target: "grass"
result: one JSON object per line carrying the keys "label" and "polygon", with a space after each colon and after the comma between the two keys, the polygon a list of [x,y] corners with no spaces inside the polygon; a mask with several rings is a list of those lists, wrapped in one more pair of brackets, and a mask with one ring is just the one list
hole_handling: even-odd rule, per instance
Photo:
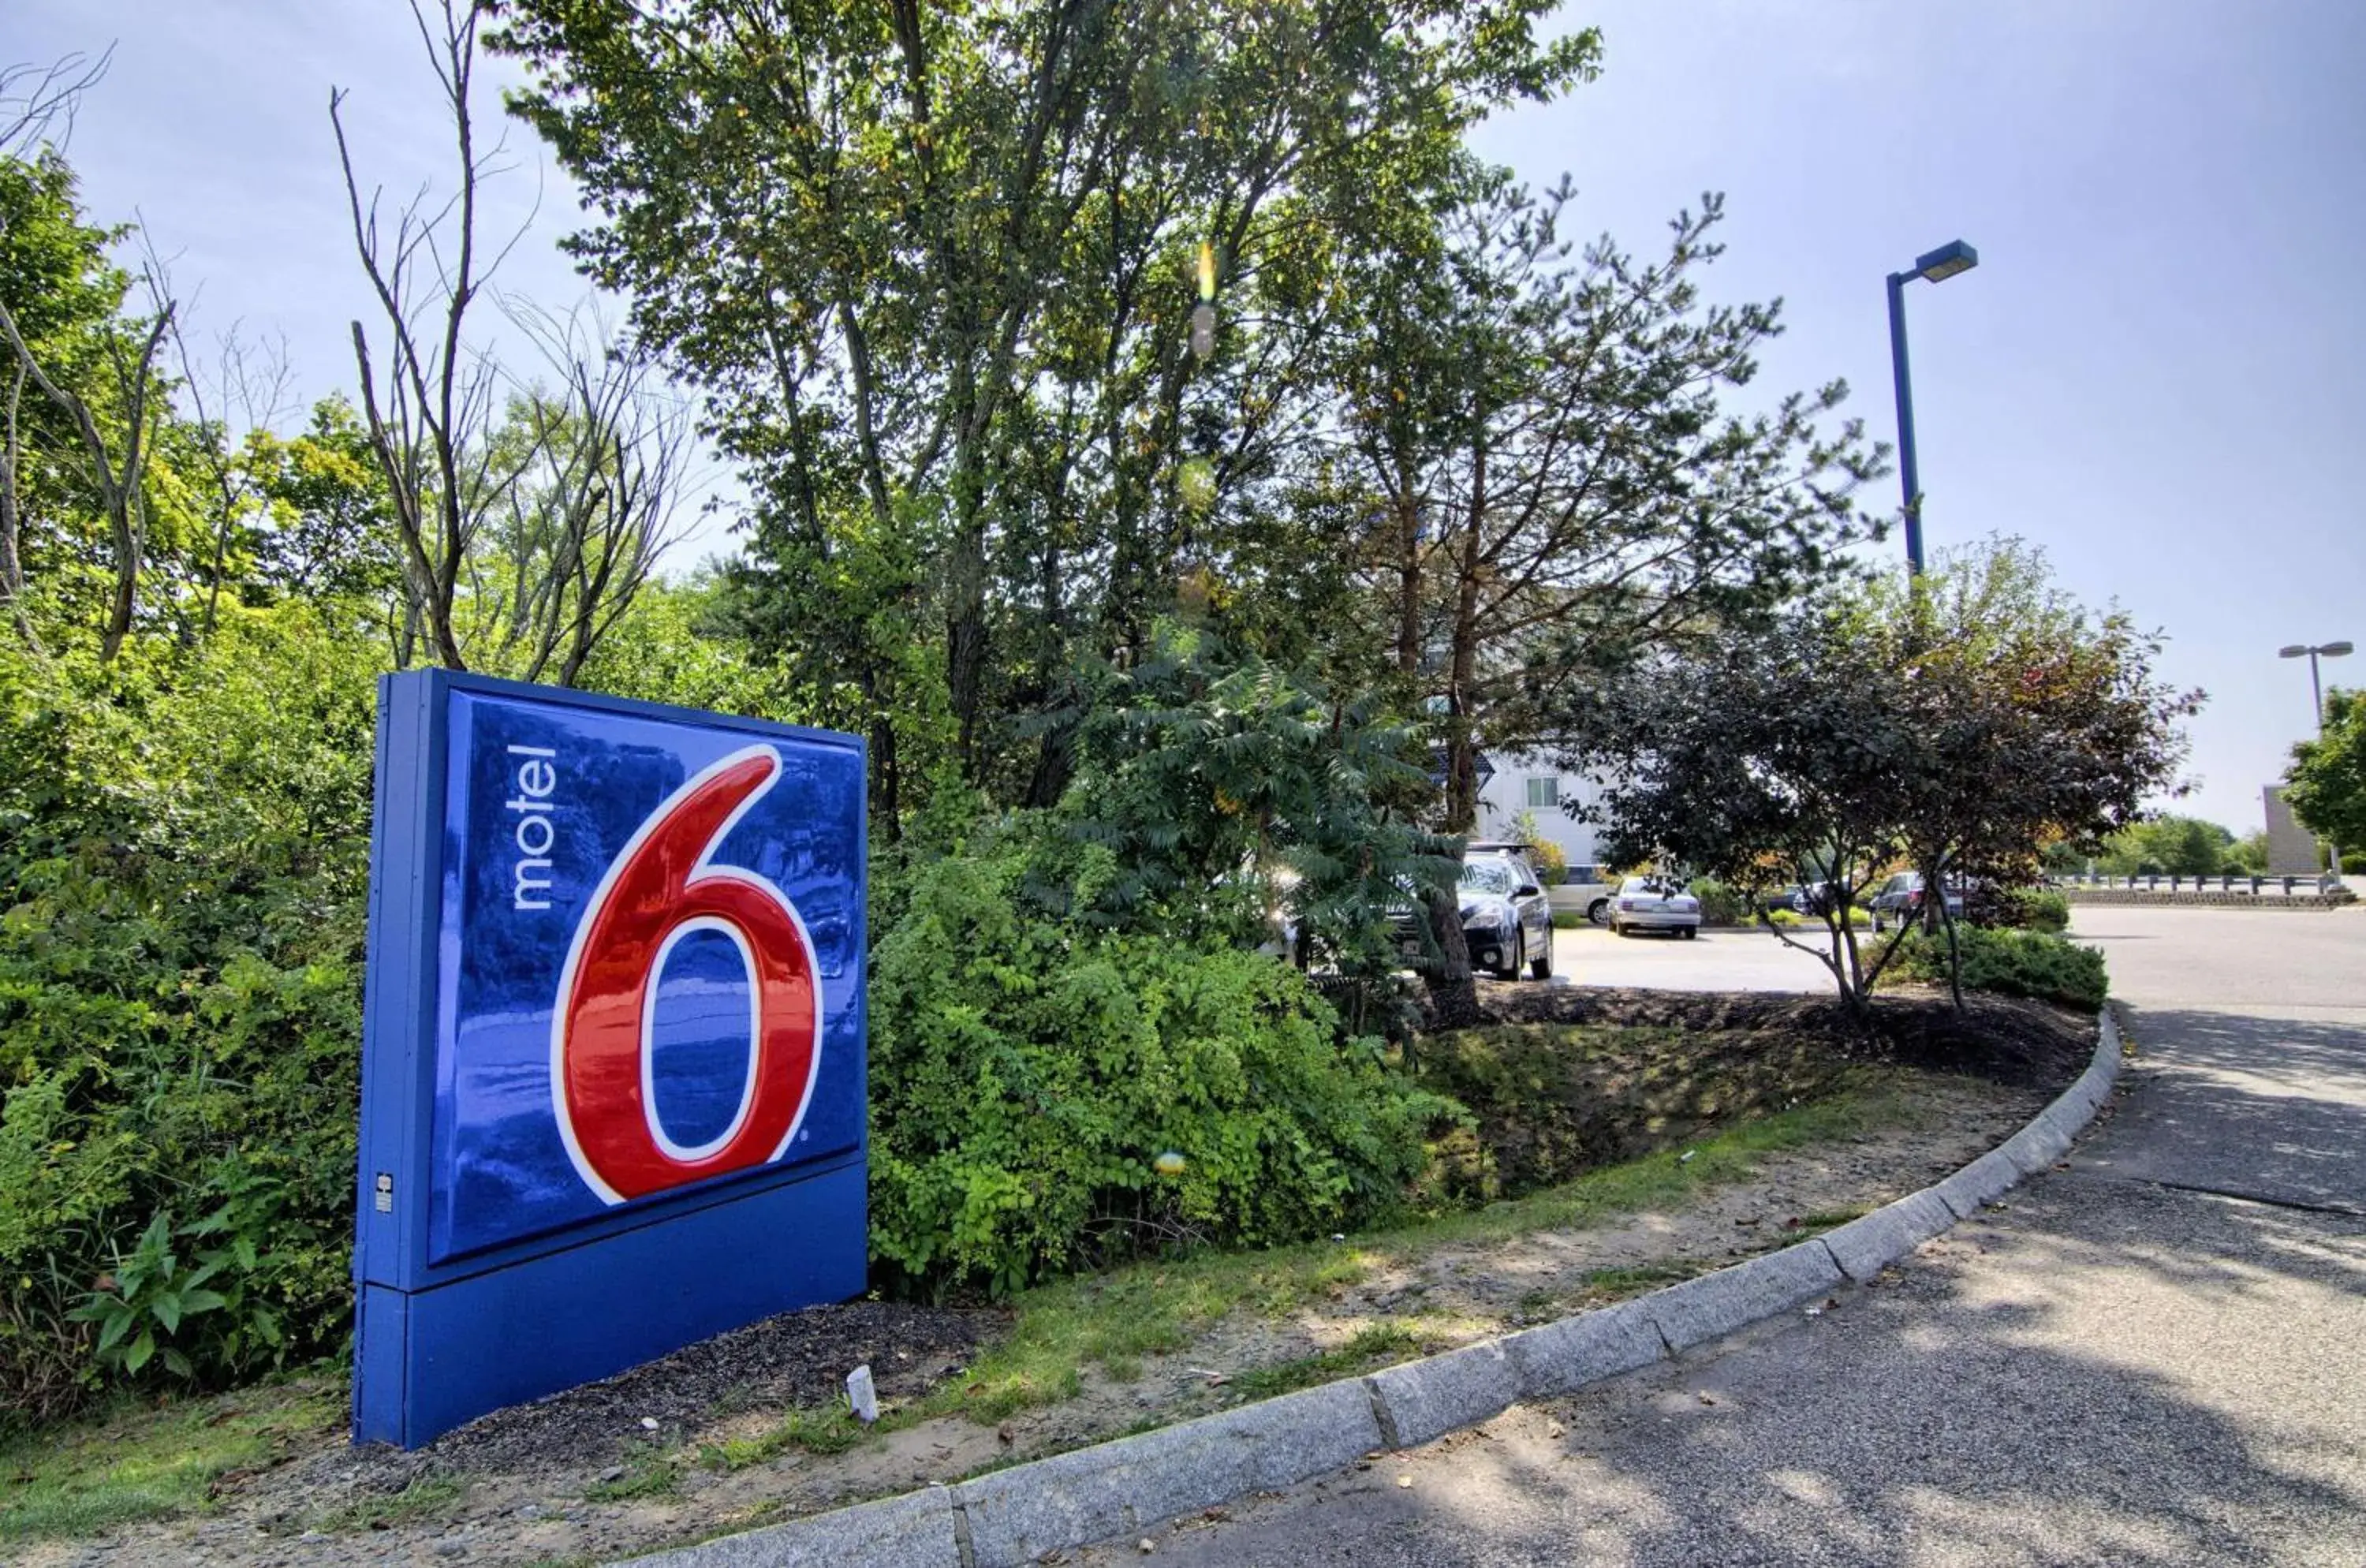
{"label": "grass", "polygon": [[[1341,1296],[1371,1274],[1444,1247],[1478,1246],[1540,1230],[1575,1228],[1686,1203],[1714,1189],[1748,1179],[1770,1155],[1906,1121],[1916,1115],[1918,1076],[1899,1069],[1852,1068],[1831,1094],[1515,1199],[1353,1236],[1248,1253],[1201,1252],[1048,1284],[1020,1295],[1010,1335],[980,1354],[967,1376],[917,1400],[894,1403],[866,1429],[840,1404],[791,1410],[769,1431],[686,1450],[656,1439],[635,1445],[619,1477],[587,1489],[590,1501],[670,1495],[691,1461],[727,1471],[765,1462],[791,1450],[833,1455],[930,1418],[959,1415],[990,1426],[1020,1411],[1074,1397],[1093,1368],[1117,1382],[1139,1376],[1145,1358],[1184,1350],[1225,1316],[1243,1312],[1279,1319]],[[0,1447],[0,1541],[93,1534],[123,1524],[205,1509],[217,1477],[264,1464],[343,1419],[345,1394],[340,1379],[316,1375],[163,1410],[127,1404],[103,1419]],[[1256,1400],[1363,1371],[1434,1348],[1414,1325],[1380,1321],[1330,1351],[1237,1374],[1226,1387],[1234,1397]],[[393,1495],[355,1504],[313,1522],[312,1528],[347,1531],[397,1524],[445,1510],[467,1488],[457,1478],[433,1475]],[[1570,1300],[1535,1292],[1527,1310],[1600,1303],[1689,1277],[1712,1264],[1675,1260],[1596,1273]],[[1857,1217],[1841,1212],[1805,1216],[1787,1240]]]}
{"label": "grass", "polygon": [[1245,1371],[1232,1378],[1232,1387],[1247,1400],[1266,1399],[1361,1373],[1425,1352],[1431,1343],[1403,1325],[1380,1322],[1363,1326],[1345,1344],[1330,1350]]}
{"label": "grass", "polygon": [[[1541,1230],[1575,1228],[1644,1211],[1681,1205],[1710,1190],[1745,1179],[1773,1153],[1855,1135],[1915,1115],[1914,1076],[1888,1069],[1857,1068],[1826,1098],[1735,1124],[1694,1143],[1590,1172],[1570,1182],[1517,1199],[1350,1238],[1238,1254],[1202,1252],[1038,1287],[1019,1296],[1010,1335],[981,1354],[964,1380],[941,1388],[910,1408],[916,1418],[958,1413],[991,1424],[1025,1409],[1074,1397],[1095,1365],[1127,1378],[1138,1373],[1141,1358],[1180,1351],[1234,1311],[1279,1318],[1342,1293],[1379,1269],[1441,1247],[1483,1244]],[[1642,1289],[1644,1270],[1628,1270],[1599,1281],[1602,1291]],[[1234,1390],[1248,1392],[1248,1379],[1235,1378]]]}
{"label": "grass", "polygon": [[415,1479],[397,1494],[365,1498],[313,1518],[308,1528],[332,1532],[355,1532],[392,1528],[442,1511],[467,1493],[468,1483],[452,1474],[431,1474]]}
{"label": "grass", "polygon": [[0,1450],[0,1540],[91,1534],[120,1525],[197,1510],[208,1504],[213,1481],[226,1473],[270,1463],[290,1445],[343,1417],[345,1395],[332,1379],[313,1377],[157,1410],[145,1404],[127,1404],[95,1421],[13,1441]]}
{"label": "grass", "polygon": [[835,1404],[791,1409],[781,1422],[768,1431],[757,1435],[699,1445],[698,1461],[715,1471],[733,1471],[765,1462],[793,1449],[825,1456],[846,1452],[877,1433],[896,1430],[918,1418],[910,1406],[883,1411],[880,1422],[869,1429],[861,1425],[845,1405]]}
{"label": "grass", "polygon": [[680,1473],[669,1445],[654,1440],[635,1440],[628,1443],[621,1474],[586,1487],[583,1497],[592,1502],[615,1502],[670,1495],[678,1488]]}

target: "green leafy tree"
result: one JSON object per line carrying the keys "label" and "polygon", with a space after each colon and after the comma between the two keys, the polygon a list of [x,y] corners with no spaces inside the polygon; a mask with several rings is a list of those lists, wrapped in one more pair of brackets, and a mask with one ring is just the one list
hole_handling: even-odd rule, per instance
{"label": "green leafy tree", "polygon": [[2366,691],[2336,688],[2327,694],[2322,737],[2295,744],[2283,796],[2298,820],[2313,831],[2352,851],[2366,844]]}
{"label": "green leafy tree", "polygon": [[[1234,497],[1270,468],[1272,441],[1306,410],[1301,368],[1366,211],[1383,210],[1445,166],[1465,128],[1500,103],[1548,96],[1592,69],[1594,34],[1538,41],[1547,0],[1294,0],[1256,6],[1013,0],[955,7],[807,0],[702,0],[658,11],[615,0],[512,0],[498,43],[524,59],[536,84],[519,102],[603,216],[575,245],[595,277],[634,298],[637,331],[711,394],[723,449],[749,467],[761,502],[749,589],[851,576],[859,591],[844,615],[770,618],[823,686],[850,688],[925,735],[943,714],[963,776],[1000,798],[1056,799],[1071,736],[1034,714],[1080,716],[1076,671],[1139,651],[1194,564],[1237,565],[1222,533]],[[873,730],[874,761],[920,778],[932,764]],[[1194,312],[1220,302],[1223,320],[1194,350]],[[901,803],[906,780],[888,774],[877,793]],[[914,672],[903,652],[918,640],[930,668]],[[1301,541],[1268,559],[1316,559]]]}
{"label": "green leafy tree", "polygon": [[1166,626],[1156,635],[1151,659],[1135,671],[1110,673],[1110,689],[1079,738],[1078,776],[1062,803],[1072,833],[1112,856],[1086,917],[1136,929],[1255,943],[1276,917],[1295,924],[1301,947],[1291,957],[1337,971],[1350,1032],[1382,1027],[1399,963],[1397,916],[1433,890],[1452,897],[1459,868],[1457,841],[1422,829],[1418,816],[1429,795],[1426,750],[1414,728],[1388,715],[1373,698],[1334,699],[1309,680],[1252,654],[1234,654],[1206,631]]}
{"label": "green leafy tree", "polygon": [[1910,851],[1912,775],[1926,763],[1913,716],[1896,701],[1891,671],[1868,664],[1847,619],[1829,612],[1797,611],[1760,630],[1734,632],[1702,652],[1640,659],[1604,680],[1571,685],[1555,695],[1553,719],[1571,753],[1563,765],[1594,767],[1604,779],[1597,800],[1568,807],[1572,815],[1603,826],[1598,850],[1606,863],[1666,866],[1713,878],[1763,911],[1766,895],[1813,865],[1829,886],[1822,946],[1811,946],[1767,922],[1778,939],[1814,953],[1828,968],[1845,1008],[1861,1014],[1900,939],[1870,953],[1860,945],[1853,910]]}
{"label": "green leafy tree", "polygon": [[[32,161],[0,157],[0,589],[20,636],[35,638],[35,624],[24,609],[27,554],[49,543],[72,566],[90,565],[105,571],[102,651],[112,659],[132,628],[151,519],[148,466],[165,409],[156,356],[175,310],[154,272],[145,273],[154,310],[144,318],[125,310],[131,280],[105,253],[129,231],[95,228],[83,221],[73,174],[60,154],[45,150]],[[42,476],[62,469],[65,483],[42,482]]]}
{"label": "green leafy tree", "polygon": [[[1875,582],[1852,634],[1918,742],[1914,765],[1900,773],[1910,793],[1904,822],[1912,863],[1932,889],[1965,879],[1996,887],[2023,887],[2038,879],[2044,846],[2057,840],[2092,845],[2140,818],[2149,799],[2176,791],[2187,745],[2180,723],[2200,707],[2203,694],[2169,687],[2152,676],[2162,638],[2138,629],[2123,612],[2094,615],[2054,584],[2042,552],[2012,538],[1940,555],[1928,572]],[[1924,900],[1925,923],[1958,951],[1954,912],[1945,897]],[[1961,1006],[1960,968],[1951,961],[1948,974]]]}
{"label": "green leafy tree", "polygon": [[1850,498],[1880,464],[1854,421],[1823,429],[1846,395],[1842,382],[1778,400],[1772,412],[1741,418],[1725,403],[1755,378],[1757,353],[1781,331],[1779,305],[1708,306],[1700,294],[1703,271],[1718,257],[1719,198],[1674,218],[1665,255],[1640,260],[1605,238],[1579,251],[1562,235],[1568,183],[1538,197],[1499,172],[1471,172],[1441,218],[1440,265],[1429,269],[1417,253],[1385,265],[1430,270],[1426,285],[1381,271],[1375,285],[1404,295],[1370,307],[1340,374],[1351,393],[1347,441],[1383,526],[1372,532],[1370,604],[1397,676],[1437,708],[1446,752],[1444,825],[1461,831],[1474,819],[1480,742],[1527,750],[1547,737],[1530,692],[1542,681],[1761,614],[1826,582],[1840,548],[1871,531]]}
{"label": "green leafy tree", "polygon": [[2098,869],[2108,875],[2126,876],[2153,874],[2188,876],[2217,875],[2241,861],[2240,847],[2233,833],[2219,824],[2187,816],[2168,814],[2132,825],[2111,836],[2096,861]]}

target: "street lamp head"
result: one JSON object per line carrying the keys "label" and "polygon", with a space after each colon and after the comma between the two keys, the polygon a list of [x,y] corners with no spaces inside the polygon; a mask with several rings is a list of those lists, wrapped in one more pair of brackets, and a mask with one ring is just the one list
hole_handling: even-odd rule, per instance
{"label": "street lamp head", "polygon": [[2354,644],[2347,639],[2321,646],[2316,652],[2325,657],[2338,657],[2350,655],[2354,650]]}
{"label": "street lamp head", "polygon": [[2279,649],[2279,658],[2294,659],[2307,656],[2313,651],[2308,645],[2288,645]]}
{"label": "street lamp head", "polygon": [[1977,252],[1960,239],[1916,258],[1913,274],[1934,283],[1944,281],[1977,265]]}

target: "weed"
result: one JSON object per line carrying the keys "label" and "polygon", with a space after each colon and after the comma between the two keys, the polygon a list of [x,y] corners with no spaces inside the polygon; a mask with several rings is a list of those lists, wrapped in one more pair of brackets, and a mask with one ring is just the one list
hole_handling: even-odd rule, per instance
{"label": "weed", "polygon": [[1583,1280],[1583,1296],[1594,1304],[1622,1299],[1693,1278],[1718,1265],[1707,1260],[1676,1259],[1621,1268],[1606,1269],[1590,1272]]}
{"label": "weed", "polygon": [[419,1476],[398,1493],[364,1498],[313,1518],[310,1528],[333,1533],[389,1529],[439,1512],[466,1495],[468,1484],[462,1478],[446,1472]]}
{"label": "weed", "polygon": [[1246,1401],[1265,1399],[1357,1374],[1425,1352],[1429,1342],[1401,1324],[1379,1323],[1363,1326],[1345,1344],[1328,1351],[1251,1370],[1234,1377],[1231,1386]]}
{"label": "weed", "polygon": [[1818,1211],[1799,1216],[1789,1233],[1793,1239],[1801,1239],[1853,1221],[1863,1216],[1868,1211],[1860,1206],[1829,1211]]}
{"label": "weed", "polygon": [[635,1441],[628,1445],[622,1473],[612,1479],[598,1481],[584,1490],[585,1499],[595,1502],[615,1502],[672,1494],[679,1484],[679,1471],[665,1445],[651,1441]]}
{"label": "weed", "polygon": [[847,1452],[873,1435],[898,1429],[916,1419],[910,1406],[888,1408],[875,1425],[866,1429],[844,1404],[793,1408],[772,1429],[757,1435],[699,1445],[698,1461],[713,1471],[733,1471],[766,1462],[793,1449],[825,1456]]}
{"label": "weed", "polygon": [[[1742,1121],[1689,1145],[1585,1173],[1573,1180],[1520,1198],[1338,1242],[1320,1242],[1248,1253],[1198,1252],[1041,1286],[1020,1295],[1008,1337],[980,1354],[967,1377],[939,1389],[912,1409],[914,1419],[960,1413],[989,1426],[1028,1408],[1058,1403],[1080,1392],[1085,1370],[1097,1364],[1121,1382],[1146,1357],[1180,1351],[1234,1310],[1281,1319],[1326,1302],[1386,1266],[1412,1263],[1434,1249],[1485,1244],[1541,1230],[1577,1228],[1638,1212],[1679,1207],[1717,1188],[1748,1179],[1769,1154],[1911,1122],[1922,1113],[1918,1074],[1897,1069],[1857,1068],[1845,1073],[1836,1092],[1807,1104]],[[1637,1270],[1633,1279],[1598,1287],[1631,1293],[1651,1285]],[[1686,1265],[1673,1279],[1687,1278],[1707,1265]]]}

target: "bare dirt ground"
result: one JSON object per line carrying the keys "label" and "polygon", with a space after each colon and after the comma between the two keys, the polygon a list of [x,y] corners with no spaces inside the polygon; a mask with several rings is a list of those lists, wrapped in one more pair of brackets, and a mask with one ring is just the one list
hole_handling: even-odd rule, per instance
{"label": "bare dirt ground", "polygon": [[[1909,1004],[1858,1051],[1915,1074],[1910,1113],[1850,1139],[1767,1154],[1750,1179],[1598,1225],[1394,1252],[1386,1264],[1279,1315],[1235,1312],[1177,1353],[1146,1356],[1124,1382],[1088,1371],[1078,1396],[990,1424],[952,1416],[860,1437],[838,1421],[819,1446],[778,1440],[784,1416],[828,1405],[852,1365],[869,1363],[890,1405],[953,1380],[1008,1321],[1003,1312],[861,1303],[785,1315],[702,1344],[617,1378],[486,1417],[413,1454],[347,1447],[341,1419],[294,1441],[271,1467],[222,1478],[208,1514],[126,1528],[100,1540],[32,1543],[19,1550],[27,1568],[161,1562],[234,1565],[602,1562],[938,1482],[1222,1408],[1259,1389],[1258,1369],[1286,1369],[1387,1327],[1409,1353],[1441,1349],[1561,1315],[1763,1251],[1928,1184],[2007,1137],[2075,1073],[2092,1031],[2054,1010],[2004,1002],[1970,1031]],[[1748,1032],[1801,1027],[1816,1004],[1789,999],[1513,989],[1486,998],[1499,1015]],[[1937,1060],[1966,1065],[1987,1076],[1921,1071]]]}

